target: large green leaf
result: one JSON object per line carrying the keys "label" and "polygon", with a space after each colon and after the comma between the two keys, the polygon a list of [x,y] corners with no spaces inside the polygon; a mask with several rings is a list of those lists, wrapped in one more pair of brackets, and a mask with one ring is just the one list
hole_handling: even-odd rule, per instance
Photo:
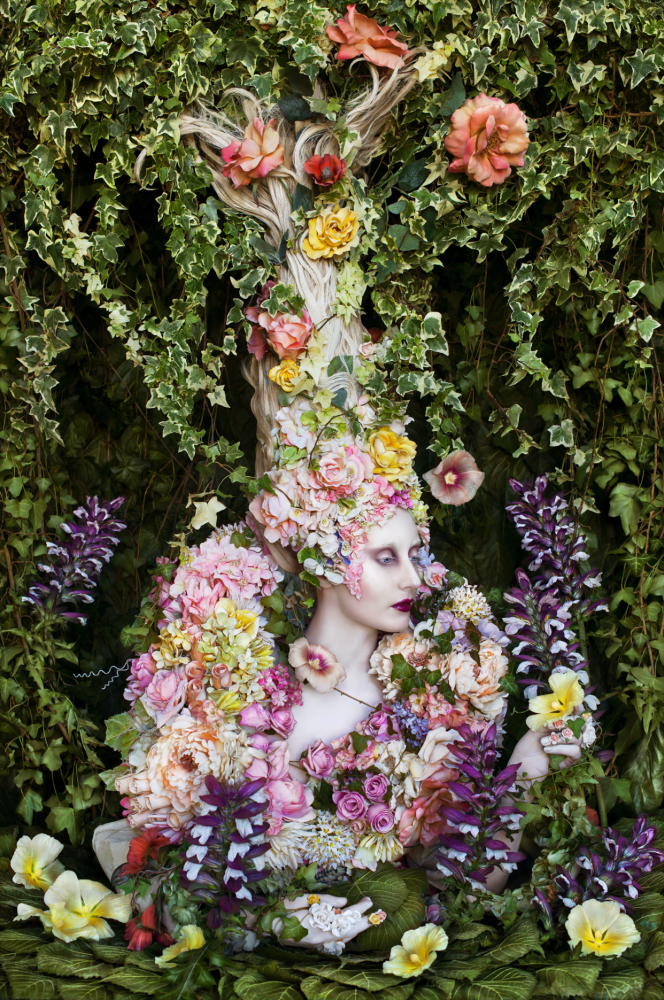
{"label": "large green leaf", "polygon": [[393,988],[400,982],[394,976],[377,971],[363,969],[341,968],[336,965],[323,965],[319,966],[296,966],[296,968],[311,973],[320,978],[355,987],[371,992],[375,992],[388,988]]}
{"label": "large green leaf", "polygon": [[[620,971],[600,977],[596,982],[592,1000],[638,1000],[642,993],[646,977],[644,971],[640,968],[635,967],[630,969],[624,969]],[[610,973],[610,964],[606,970]]]}
{"label": "large green leaf", "polygon": [[652,971],[661,967],[664,963],[664,932],[658,930],[654,932],[648,944],[648,951],[644,961],[645,970]]}
{"label": "large green leaf", "polygon": [[302,1000],[302,995],[296,986],[276,981],[256,981],[253,976],[245,975],[236,980],[233,985],[234,991],[241,1000]]}
{"label": "large green leaf", "polygon": [[81,952],[75,945],[68,945],[61,942],[55,942],[41,948],[37,955],[37,967],[39,971],[49,975],[66,976],[77,976],[85,979],[92,978],[103,978],[107,975],[112,974],[114,970],[111,965],[96,961],[94,957],[88,953]]}
{"label": "large green leaf", "polygon": [[490,957],[492,962],[502,965],[507,965],[522,957],[532,950],[538,947],[540,935],[536,924],[529,916],[525,916],[516,922],[501,941],[482,954]]}
{"label": "large green leaf", "polygon": [[62,1000],[112,1000],[113,996],[101,983],[95,982],[89,980],[84,982],[79,982],[63,981],[58,983],[58,990]]}
{"label": "large green leaf", "polygon": [[636,814],[643,812],[651,813],[660,806],[664,797],[664,728],[660,726],[649,734],[643,737],[631,753],[627,763],[623,770],[623,776],[631,781],[630,788]]}
{"label": "large green leaf", "polygon": [[124,965],[130,953],[126,947],[116,946],[103,942],[99,942],[91,941],[90,946],[93,954],[99,961],[113,965]]}
{"label": "large green leaf", "polygon": [[27,961],[11,961],[7,966],[3,965],[11,986],[13,1000],[57,1000],[58,996],[57,980],[40,975],[34,971],[34,964]]}
{"label": "large green leaf", "polygon": [[[376,994],[357,988],[351,987],[337,983],[323,980],[313,976],[302,981],[300,988],[307,1000],[370,1000]],[[415,989],[415,982],[398,983],[398,981],[384,993],[385,1000],[409,1000]]]}
{"label": "large green leaf", "polygon": [[4,952],[9,952],[17,954],[25,954],[37,951],[45,946],[45,940],[42,935],[32,934],[12,929],[0,931],[0,950]]}
{"label": "large green leaf", "polygon": [[131,991],[151,995],[155,995],[164,989],[163,977],[151,973],[136,966],[127,966],[122,969],[114,972],[106,977],[105,982],[119,986]]}
{"label": "large green leaf", "polygon": [[537,992],[542,994],[562,997],[591,996],[602,967],[600,962],[590,960],[576,960],[557,965],[547,966],[537,971]]}
{"label": "large green leaf", "polygon": [[472,983],[464,982],[458,987],[454,994],[454,1000],[529,1000],[535,988],[536,980],[534,976],[521,970],[510,968],[502,968],[483,973]]}

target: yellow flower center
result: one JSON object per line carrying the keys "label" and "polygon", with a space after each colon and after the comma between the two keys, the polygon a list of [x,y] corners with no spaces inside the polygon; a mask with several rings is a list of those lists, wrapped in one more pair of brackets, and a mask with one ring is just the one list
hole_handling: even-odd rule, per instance
{"label": "yellow flower center", "polygon": [[449,485],[454,485],[457,480],[457,475],[452,471],[450,471],[445,474],[444,479],[445,483]]}

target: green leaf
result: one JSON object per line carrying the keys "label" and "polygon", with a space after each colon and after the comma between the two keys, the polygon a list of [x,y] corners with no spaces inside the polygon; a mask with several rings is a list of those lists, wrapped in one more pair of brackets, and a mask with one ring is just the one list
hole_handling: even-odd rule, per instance
{"label": "green leaf", "polygon": [[254,72],[257,60],[266,53],[262,44],[258,38],[251,36],[247,38],[237,38],[229,37],[227,45],[227,62],[231,64],[239,62],[246,66],[250,73]]}
{"label": "green leaf", "polygon": [[40,975],[22,963],[13,962],[6,964],[5,971],[11,985],[13,1000],[58,1000],[59,996],[57,981]]}
{"label": "green leaf", "polygon": [[234,991],[241,1000],[302,1000],[299,990],[294,986],[283,982],[273,981],[255,982],[252,976],[242,976],[233,983]]}
{"label": "green leaf", "polygon": [[64,1000],[113,1000],[113,994],[109,993],[102,984],[91,981],[85,982],[64,982],[58,983],[58,989],[60,997]]}
{"label": "green leaf", "polygon": [[644,963],[645,970],[652,971],[664,965],[664,932],[658,930],[654,932],[648,944],[648,951]]}
{"label": "green leaf", "polygon": [[[642,993],[646,976],[643,970],[639,968],[627,968],[609,975],[605,975],[598,979],[593,996],[593,1000],[638,1000]],[[610,964],[606,970],[610,972]]]}
{"label": "green leaf", "polygon": [[130,749],[136,737],[136,726],[132,717],[127,713],[123,713],[109,718],[106,723],[106,744],[119,752],[124,756]]}
{"label": "green leaf", "polygon": [[164,988],[163,977],[142,969],[136,966],[127,966],[108,975],[104,981],[126,989],[133,992],[143,993],[154,996]]}
{"label": "green leaf", "polygon": [[280,263],[279,253],[278,249],[269,244],[262,238],[255,233],[251,233],[248,239],[249,243],[254,247],[261,256],[265,258],[271,263],[276,264]]}
{"label": "green leaf", "polygon": [[[9,952],[17,954],[29,954],[35,952],[44,947],[44,941],[43,937],[12,929],[0,931],[0,950],[4,952]],[[39,894],[35,893],[35,899],[30,901],[34,906]]]}
{"label": "green leaf", "polygon": [[399,174],[397,181],[397,185],[403,192],[412,192],[423,186],[427,178],[428,172],[426,164],[427,160],[421,159],[412,162],[404,167]]}
{"label": "green leaf", "polygon": [[537,990],[539,994],[563,997],[591,996],[602,967],[601,962],[581,959],[542,968],[537,971]]}
{"label": "green leaf", "polygon": [[293,210],[296,211],[301,208],[306,213],[312,211],[313,207],[313,195],[311,189],[306,185],[298,183],[293,194]]}
{"label": "green leaf", "polygon": [[420,239],[411,232],[409,228],[401,224],[396,224],[389,227],[386,233],[396,242],[396,249],[404,254],[418,249],[420,245]]}
{"label": "green leaf", "polygon": [[631,753],[627,763],[623,769],[622,776],[630,781],[630,789],[637,816],[642,812],[650,814],[659,808],[664,798],[664,731],[661,725],[648,735],[643,737]]}
{"label": "green leaf", "polygon": [[376,992],[388,988],[392,989],[401,982],[394,976],[375,971],[362,969],[344,968],[334,965],[296,965],[295,969],[313,974],[320,978],[371,992]]}
{"label": "green leaf", "polygon": [[610,496],[610,503],[609,516],[614,517],[620,516],[623,530],[627,535],[631,534],[631,530],[638,525],[641,515],[641,503],[637,498],[640,491],[639,487],[633,484],[619,483],[613,489]]}
{"label": "green leaf", "polygon": [[285,119],[290,122],[303,121],[309,120],[313,117],[313,113],[309,104],[303,97],[295,94],[286,94],[277,101],[278,105]]}
{"label": "green leaf", "polygon": [[510,929],[503,939],[487,952],[482,952],[482,956],[489,955],[493,961],[501,965],[512,963],[521,958],[539,945],[540,934],[536,924],[528,915],[518,920]]}
{"label": "green leaf", "polygon": [[466,92],[463,81],[463,76],[461,72],[457,72],[454,77],[451,85],[445,94],[444,101],[440,109],[440,115],[444,117],[450,116],[463,104],[466,99]]}
{"label": "green leaf", "polygon": [[455,1000],[529,1000],[535,990],[536,980],[532,974],[515,968],[501,968],[482,973],[474,982],[460,984],[454,995]]}
{"label": "green leaf", "polygon": [[68,945],[58,941],[41,948],[37,956],[37,967],[40,972],[50,975],[63,976],[77,976],[84,979],[95,978],[102,978],[114,972],[113,966],[97,961],[91,954],[78,951],[76,945]]}
{"label": "green leaf", "polygon": [[91,941],[90,946],[93,954],[99,961],[113,965],[124,965],[128,957],[129,953],[125,946],[121,945],[114,945],[102,942]]}

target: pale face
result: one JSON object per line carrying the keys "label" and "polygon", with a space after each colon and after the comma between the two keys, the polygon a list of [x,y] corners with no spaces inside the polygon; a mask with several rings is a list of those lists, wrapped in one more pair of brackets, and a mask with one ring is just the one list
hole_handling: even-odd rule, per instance
{"label": "pale face", "polygon": [[420,577],[416,561],[421,542],[414,520],[407,510],[398,507],[395,514],[383,524],[372,527],[368,533],[361,579],[361,599],[354,597],[345,585],[329,586],[322,597],[325,602],[331,598],[345,617],[351,621],[370,628],[389,633],[399,632],[408,628],[410,606],[420,585]]}

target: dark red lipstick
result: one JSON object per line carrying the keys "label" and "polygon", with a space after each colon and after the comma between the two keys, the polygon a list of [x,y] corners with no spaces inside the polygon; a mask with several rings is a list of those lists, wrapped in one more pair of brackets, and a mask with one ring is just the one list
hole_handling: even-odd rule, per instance
{"label": "dark red lipstick", "polygon": [[410,612],[413,603],[413,599],[405,599],[391,606],[396,610],[402,612]]}

